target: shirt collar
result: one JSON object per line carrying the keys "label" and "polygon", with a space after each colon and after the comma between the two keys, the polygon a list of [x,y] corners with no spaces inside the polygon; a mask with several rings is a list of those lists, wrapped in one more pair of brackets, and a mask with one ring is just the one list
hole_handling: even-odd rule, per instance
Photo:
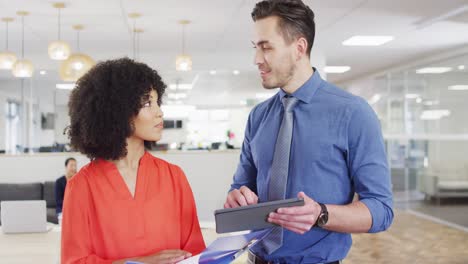
{"label": "shirt collar", "polygon": [[[305,103],[310,103],[311,101],[313,96],[321,85],[323,81],[319,73],[316,69],[317,68],[313,68],[314,72],[310,78],[298,89],[291,95],[294,97]],[[280,98],[282,98],[288,94],[282,89],[280,89],[279,92]]]}

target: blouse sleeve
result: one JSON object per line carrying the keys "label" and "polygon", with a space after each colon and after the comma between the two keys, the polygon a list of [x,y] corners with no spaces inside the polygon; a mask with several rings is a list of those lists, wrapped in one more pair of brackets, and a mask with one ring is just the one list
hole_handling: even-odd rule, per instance
{"label": "blouse sleeve", "polygon": [[67,184],[65,195],[63,209],[61,248],[61,263],[66,264],[109,264],[113,261],[100,258],[92,252],[91,237],[89,224],[89,216],[91,204],[90,201],[88,186],[83,176],[85,176],[76,174]]}
{"label": "blouse sleeve", "polygon": [[206,248],[201,231],[197,215],[196,207],[192,191],[188,181],[183,171],[177,166],[178,175],[180,180],[180,184],[181,206],[181,214],[182,218],[181,225],[181,249],[189,252],[195,255],[200,253]]}

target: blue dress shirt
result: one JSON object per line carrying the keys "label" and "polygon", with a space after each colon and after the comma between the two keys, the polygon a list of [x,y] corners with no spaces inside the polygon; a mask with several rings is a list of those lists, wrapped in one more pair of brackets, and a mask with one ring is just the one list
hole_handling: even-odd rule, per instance
{"label": "blue dress shirt", "polygon": [[[389,227],[393,219],[391,182],[380,124],[378,118],[366,101],[345,91],[322,79],[315,69],[313,75],[293,94],[299,101],[294,110],[294,123],[286,198],[294,198],[301,191],[319,203],[343,205],[351,203],[356,192],[360,200],[367,206],[372,216],[372,225],[369,233],[384,231]],[[281,88],[275,96],[259,104],[251,111],[246,128],[239,165],[234,175],[231,190],[245,185],[258,194],[259,202],[267,201],[268,193],[269,171],[272,164],[275,144],[284,112],[281,100],[286,94]],[[267,260],[282,263],[314,263],[329,262],[344,259],[352,244],[351,234],[334,232],[319,228],[313,228],[302,236],[285,229],[282,247],[271,255],[261,250],[255,253]]]}

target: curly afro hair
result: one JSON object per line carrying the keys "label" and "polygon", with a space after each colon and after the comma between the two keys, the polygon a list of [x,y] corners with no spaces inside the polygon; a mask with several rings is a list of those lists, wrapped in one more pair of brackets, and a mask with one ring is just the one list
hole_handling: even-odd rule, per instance
{"label": "curly afro hair", "polygon": [[[71,123],[67,131],[72,147],[92,159],[100,158],[110,160],[114,160],[127,156],[127,150],[126,139],[133,134],[133,119],[138,113],[142,106],[143,101],[147,99],[151,90],[155,90],[158,95],[158,105],[161,105],[161,99],[166,89],[166,85],[157,72],[145,64],[137,62],[128,58],[115,59],[99,63],[77,81],[76,87],[71,93],[69,103],[69,114]],[[154,142],[145,141],[145,147],[149,149]]]}

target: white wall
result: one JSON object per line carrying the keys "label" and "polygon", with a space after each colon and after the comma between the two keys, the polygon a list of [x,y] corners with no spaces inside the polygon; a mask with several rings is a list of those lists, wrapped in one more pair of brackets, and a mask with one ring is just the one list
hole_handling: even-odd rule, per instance
{"label": "white wall", "polygon": [[186,133],[185,124],[183,124],[183,128],[179,129],[164,129],[161,140],[160,139],[159,143],[168,143],[166,144],[176,143],[178,144],[185,141],[186,135]]}
{"label": "white wall", "polygon": [[[200,221],[214,221],[213,214],[214,210],[222,208],[234,174],[239,158],[240,152],[237,150],[229,151],[217,151],[209,152],[205,151],[171,152],[152,152],[153,155],[162,159],[166,160],[179,166],[183,169],[191,185],[195,197]],[[18,183],[35,182],[54,181],[64,173],[64,162],[66,158],[73,157],[77,159],[79,169],[90,161],[86,157],[77,153],[43,153],[45,154],[23,155],[0,155],[0,183]]]}

